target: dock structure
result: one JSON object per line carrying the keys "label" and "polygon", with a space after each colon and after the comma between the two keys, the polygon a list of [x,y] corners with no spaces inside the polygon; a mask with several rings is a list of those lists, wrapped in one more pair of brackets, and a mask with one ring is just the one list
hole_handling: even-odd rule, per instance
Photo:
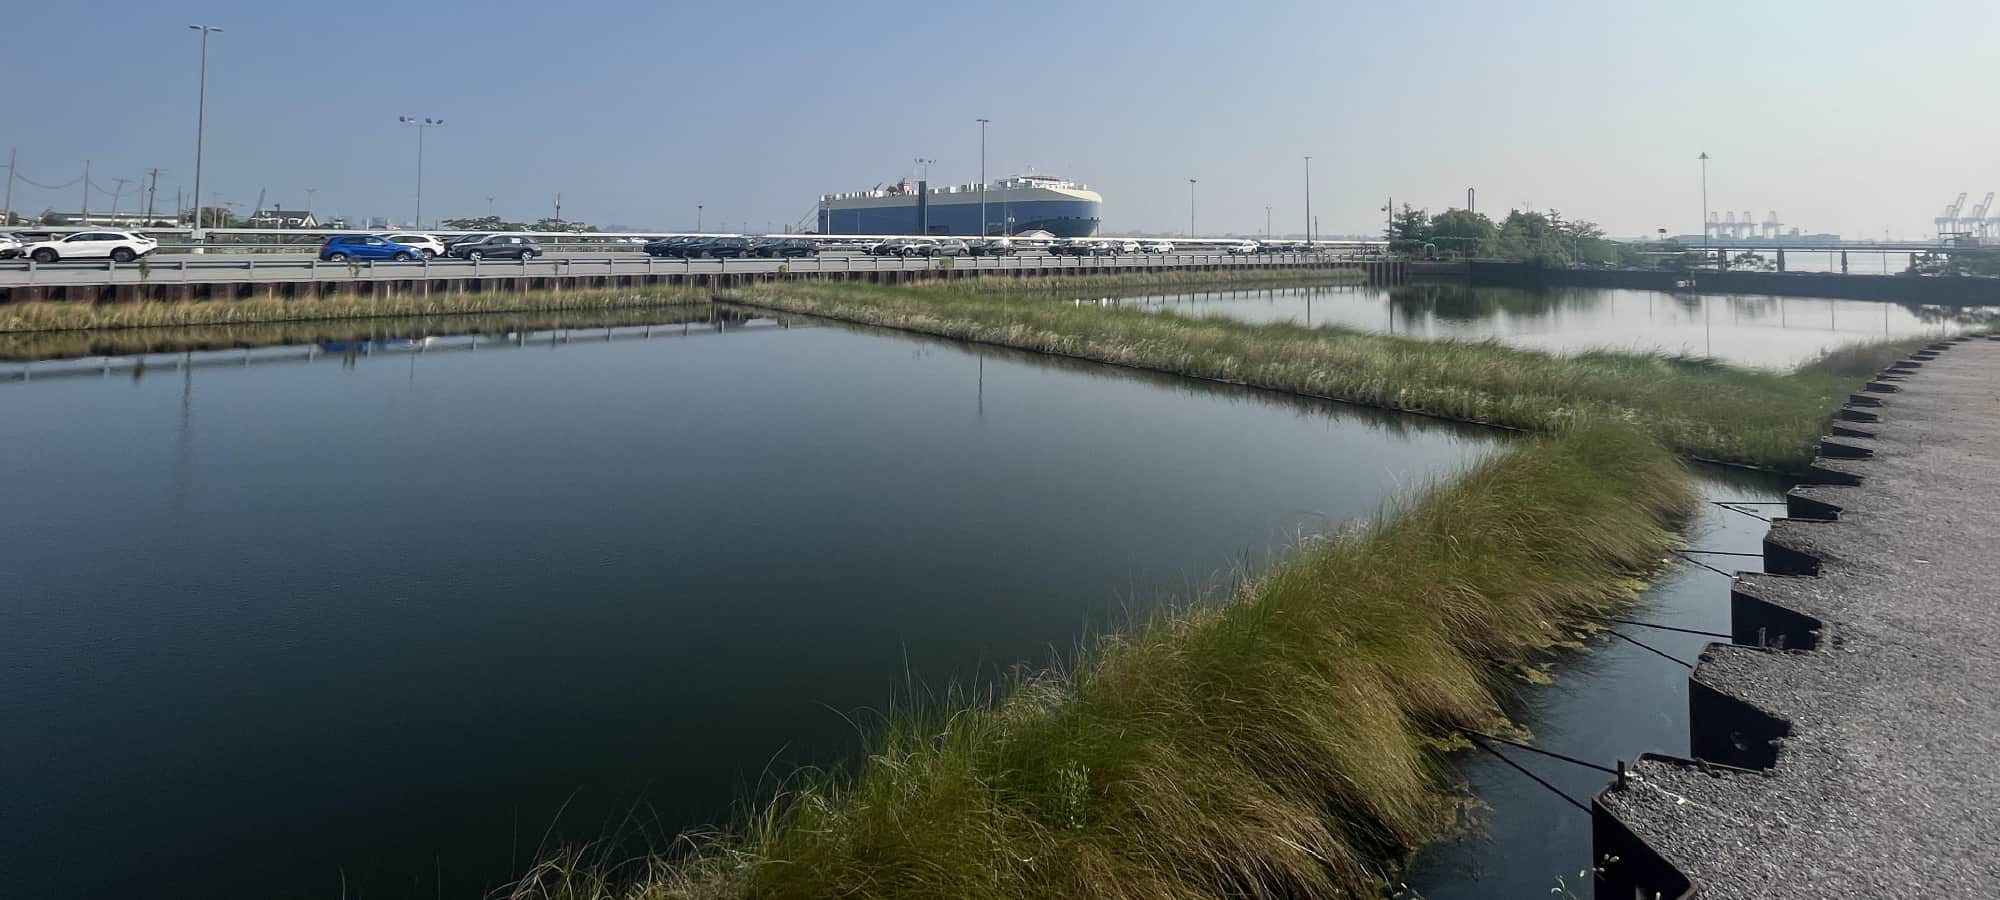
{"label": "dock structure", "polygon": [[1871,898],[2000,896],[2000,622],[2000,338],[1977,336],[1940,342],[1888,367],[1838,414],[1806,485],[1795,489],[1765,541],[1765,574],[1739,574],[1731,591],[1733,642],[1709,645],[1689,678],[1690,759],[1648,754],[1596,797],[1591,810],[1599,898]]}
{"label": "dock structure", "polygon": [[756,281],[802,279],[890,282],[987,277],[1020,278],[1058,275],[1324,269],[1361,271],[1372,284],[1401,284],[1407,276],[1407,263],[1398,259],[1318,253],[1231,254],[1227,253],[1170,253],[1088,257],[1037,255],[990,257],[895,257],[832,255],[790,259],[662,259],[644,256],[545,257],[527,260],[336,263],[307,258],[210,262],[187,256],[122,264],[110,262],[0,265],[0,303],[35,301],[121,302],[264,298],[303,299],[328,296],[548,290],[577,288],[728,287]]}

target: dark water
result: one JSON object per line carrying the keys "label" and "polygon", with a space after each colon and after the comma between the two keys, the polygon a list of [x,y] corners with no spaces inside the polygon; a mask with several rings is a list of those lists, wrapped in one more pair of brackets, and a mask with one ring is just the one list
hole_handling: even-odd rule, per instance
{"label": "dark water", "polygon": [[[1425,849],[1407,874],[1409,887],[1428,900],[1548,897],[1561,886],[1582,898],[1592,895],[1589,875],[1578,876],[1591,862],[1590,819],[1585,812],[1480,750],[1463,753],[1461,771],[1483,808],[1459,838]],[[1608,767],[1646,751],[1688,755],[1687,698],[1688,669],[1623,640],[1600,635],[1585,653],[1572,655],[1558,671],[1553,685],[1525,690],[1519,721],[1534,733],[1537,746]],[[1729,578],[1695,566],[1678,563],[1657,579],[1623,618],[1721,634],[1729,632]],[[1710,505],[1687,535],[1689,548],[1757,554],[1768,525],[1756,518]],[[1697,470],[1705,498],[1716,501],[1780,502],[1789,483],[1775,477],[1705,466]],[[1586,806],[1611,776],[1504,746],[1495,748]],[[1621,624],[1616,630],[1680,660],[1694,662],[1711,638]],[[1711,556],[1705,560],[1723,571],[1761,571],[1759,558]],[[1783,507],[1750,506],[1742,508],[1768,518]]]}
{"label": "dark water", "polygon": [[1296,536],[1376,512],[1387,498],[1497,447],[1489,432],[882,334],[742,320],[492,334],[482,340],[331,340],[327,346],[40,363],[0,385],[0,483],[8,532],[0,547],[0,897],[339,897],[469,897],[525,866],[553,821],[557,838],[591,839],[619,827],[630,811],[654,834],[725,817],[767,771],[839,759],[857,746],[847,715],[887,704],[903,684],[975,677],[1073,645],[1087,629],[1227,579]]}
{"label": "dark water", "polygon": [[1786,369],[1840,346],[1890,337],[1955,333],[1970,323],[1991,321],[1991,309],[1957,310],[1862,301],[1741,295],[1706,295],[1600,288],[1557,288],[1545,290],[1432,284],[1389,288],[1370,286],[1302,287],[1184,293],[1090,301],[1201,316],[1218,315],[1257,323],[1286,322],[1315,326],[1335,325],[1425,339],[1499,340],[1512,345],[1565,353],[1600,348],[1645,350],[1714,357],[1746,365]]}

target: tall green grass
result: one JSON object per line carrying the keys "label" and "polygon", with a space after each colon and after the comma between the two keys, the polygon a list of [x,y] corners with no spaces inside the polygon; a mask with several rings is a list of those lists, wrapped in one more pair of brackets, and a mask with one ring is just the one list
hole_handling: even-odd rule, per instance
{"label": "tall green grass", "polygon": [[316,298],[269,298],[113,302],[35,301],[0,305],[0,333],[97,329],[176,327],[392,317],[538,311],[587,311],[709,303],[707,289],[651,287],[642,289],[593,289],[510,292],[405,291],[377,296],[342,294]]}
{"label": "tall green grass", "polygon": [[1456,728],[1503,729],[1508,696],[1527,672],[1610,610],[1620,607],[1677,543],[1675,527],[1699,505],[1689,477],[1674,456],[1635,428],[1594,420],[1524,444],[1422,493],[1375,526],[1311,544],[1223,602],[1191,605],[1092,647],[1065,669],[1022,674],[994,700],[959,699],[891,714],[853,771],[802,777],[734,832],[619,864],[560,854],[514,888],[515,900],[664,900],[668,898],[1163,898],[1378,897],[1405,855],[1449,828],[1455,798],[1445,761]]}
{"label": "tall green grass", "polygon": [[1631,421],[1681,455],[1724,462],[1795,470],[1809,461],[1826,420],[1860,381],[1859,366],[1905,353],[1921,339],[1844,352],[1831,361],[1786,373],[1746,369],[1710,360],[1631,352],[1596,352],[1562,356],[1492,342],[1424,341],[1330,326],[1246,323],[1221,317],[1194,318],[1171,313],[1048,302],[1047,293],[1061,284],[1009,292],[1004,283],[886,286],[837,283],[755,284],[717,295],[719,299],[861,323],[1537,432],[1551,432],[1580,417]]}

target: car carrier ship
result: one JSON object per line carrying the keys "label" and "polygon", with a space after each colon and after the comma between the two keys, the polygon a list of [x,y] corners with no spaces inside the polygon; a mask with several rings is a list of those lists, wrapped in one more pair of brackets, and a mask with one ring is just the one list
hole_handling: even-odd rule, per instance
{"label": "car carrier ship", "polygon": [[[821,196],[817,215],[820,234],[995,236],[1041,231],[1060,237],[1088,237],[1098,230],[1101,196],[1084,185],[1053,176],[1028,174],[990,182],[982,193],[978,184],[932,188],[922,181],[913,184],[906,179],[867,191]],[[985,228],[981,228],[982,199],[985,213]]]}

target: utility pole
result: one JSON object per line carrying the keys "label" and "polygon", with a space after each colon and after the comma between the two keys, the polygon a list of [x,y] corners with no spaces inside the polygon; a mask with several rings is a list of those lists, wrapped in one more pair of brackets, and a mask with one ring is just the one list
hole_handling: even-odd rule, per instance
{"label": "utility pole", "polygon": [[17,158],[17,148],[10,148],[7,178],[4,201],[0,201],[0,225],[7,225],[12,223],[11,201]]}
{"label": "utility pole", "polygon": [[1476,214],[1476,189],[1468,186],[1467,193],[1467,213]]}
{"label": "utility pole", "polygon": [[1266,214],[1266,228],[1264,233],[1267,240],[1274,237],[1272,230],[1271,214],[1273,208],[1270,204],[1265,206]]}
{"label": "utility pole", "polygon": [[[115,191],[113,193],[113,201],[111,209],[110,216],[115,219],[117,212],[119,202],[123,192],[123,186],[128,183],[131,183],[132,179],[120,178],[114,178]],[[111,224],[116,225],[115,221]]]}
{"label": "utility pole", "polygon": [[1306,238],[1309,249],[1313,238],[1313,218],[1311,210],[1311,195],[1310,166],[1311,156],[1307,154],[1304,158],[1305,178],[1305,202]]}
{"label": "utility pole", "polygon": [[562,221],[561,212],[561,196],[559,191],[554,196],[554,216],[557,229],[560,230]]}
{"label": "utility pole", "polygon": [[156,167],[148,171],[149,181],[145,214],[149,225],[155,214],[155,204],[157,192],[157,180],[162,170]]}
{"label": "utility pole", "polygon": [[200,202],[202,186],[203,142],[205,127],[205,85],[206,47],[210,33],[221,33],[223,29],[211,26],[190,24],[188,28],[200,32],[200,64],[198,86],[197,145],[195,164],[193,237],[200,238],[202,223],[202,211]]}
{"label": "utility pole", "polygon": [[82,208],[80,212],[79,225],[88,225],[88,201],[91,182],[90,177],[91,160],[86,160],[82,183]]}
{"label": "utility pole", "polygon": [[488,208],[488,216],[489,218],[493,217],[494,196],[489,195],[485,197]]}
{"label": "utility pole", "polygon": [[1190,216],[1189,238],[1191,239],[1195,236],[1196,230],[1195,203],[1195,186],[1198,180],[1194,178],[1189,178]]}
{"label": "utility pole", "polygon": [[988,225],[986,203],[987,182],[985,169],[986,163],[986,130],[990,120],[986,118],[978,118],[978,122],[980,126],[980,237],[985,237],[988,233]]}

